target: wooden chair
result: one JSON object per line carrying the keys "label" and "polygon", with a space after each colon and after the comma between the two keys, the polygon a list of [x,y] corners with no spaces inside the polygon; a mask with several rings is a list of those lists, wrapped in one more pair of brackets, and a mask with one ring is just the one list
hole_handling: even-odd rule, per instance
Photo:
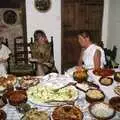
{"label": "wooden chair", "polygon": [[23,37],[21,36],[17,37],[14,39],[14,59],[15,57],[14,62],[13,64],[9,63],[10,64],[9,67],[9,73],[12,74],[16,75],[17,76],[23,76],[28,75],[35,76],[36,74],[36,68],[34,64],[33,63],[29,63],[28,58],[28,49],[27,49],[30,44],[27,43],[23,41]]}

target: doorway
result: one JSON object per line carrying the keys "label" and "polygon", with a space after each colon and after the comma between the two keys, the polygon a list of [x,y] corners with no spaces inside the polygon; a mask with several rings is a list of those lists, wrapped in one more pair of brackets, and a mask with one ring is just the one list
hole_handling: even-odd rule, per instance
{"label": "doorway", "polygon": [[[26,26],[26,15],[25,4],[25,0],[3,0],[0,5],[0,37],[3,37],[5,42],[7,39],[8,45],[8,46],[11,50],[12,52],[12,56],[10,60],[11,60],[13,64],[15,60],[15,54],[14,56],[15,50],[14,48],[15,44],[14,46],[14,41],[16,37],[20,37],[24,38],[21,40],[25,43],[27,43]],[[26,48],[23,48],[27,50],[27,46]],[[19,49],[21,49],[20,47]],[[27,59],[27,56],[26,57]]]}
{"label": "doorway", "polygon": [[86,30],[91,32],[93,37],[94,42],[98,42],[101,41],[102,22],[103,13],[104,1],[105,0],[62,0],[62,23],[62,40],[61,47],[62,49],[61,53],[62,53],[61,59],[62,66],[62,73],[68,69],[76,65],[77,65],[78,60],[80,55],[81,48],[78,42],[78,38],[77,35],[82,31]]}

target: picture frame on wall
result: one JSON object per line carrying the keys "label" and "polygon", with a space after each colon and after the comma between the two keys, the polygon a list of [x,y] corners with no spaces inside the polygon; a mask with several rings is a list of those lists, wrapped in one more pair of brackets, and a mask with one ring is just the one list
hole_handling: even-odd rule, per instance
{"label": "picture frame on wall", "polygon": [[34,0],[34,4],[36,9],[40,12],[47,12],[51,7],[51,0]]}

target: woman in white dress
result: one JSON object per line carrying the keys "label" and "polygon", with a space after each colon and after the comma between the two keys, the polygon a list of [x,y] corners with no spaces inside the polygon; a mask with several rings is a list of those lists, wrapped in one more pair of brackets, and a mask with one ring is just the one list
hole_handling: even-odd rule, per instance
{"label": "woman in white dress", "polygon": [[0,75],[5,75],[7,72],[7,61],[11,52],[9,48],[3,44],[2,43],[2,38],[0,38]]}
{"label": "woman in white dress", "polygon": [[78,63],[79,66],[82,66],[84,63],[84,67],[88,69],[94,69],[103,68],[106,63],[105,58],[104,50],[99,46],[98,46],[92,42],[90,33],[86,31],[83,32],[78,35],[79,41],[80,44],[82,48],[82,53],[81,51],[80,57]]}

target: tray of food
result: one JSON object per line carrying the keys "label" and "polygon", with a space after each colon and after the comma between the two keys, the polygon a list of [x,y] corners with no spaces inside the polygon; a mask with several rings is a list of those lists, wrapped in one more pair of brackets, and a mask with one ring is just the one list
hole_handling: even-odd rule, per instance
{"label": "tray of food", "polygon": [[108,76],[112,76],[113,75],[115,71],[113,69],[105,68],[101,69],[103,68],[101,68],[93,70],[93,74],[95,74],[95,75],[104,77]]}
{"label": "tray of food", "polygon": [[79,108],[75,106],[65,105],[61,106],[59,106],[54,109],[52,115],[51,116],[51,120],[83,120],[83,114]]}
{"label": "tray of food", "polygon": [[87,89],[86,96],[86,100],[91,103],[99,101],[104,101],[105,97],[104,93],[102,93],[104,92],[98,89],[89,89],[88,91]]}
{"label": "tray of food", "polygon": [[117,86],[114,88],[114,92],[118,95],[120,96],[120,86]]}
{"label": "tray of food", "polygon": [[15,87],[18,89],[24,89],[22,90],[27,89],[30,87],[38,84],[40,79],[40,78],[32,76],[24,76],[23,78],[22,76],[20,80],[19,78],[19,82],[17,86]]}
{"label": "tray of food", "polygon": [[38,85],[31,87],[27,90],[28,101],[34,104],[39,105],[50,106],[57,105],[54,103],[61,103],[65,101],[66,102],[73,101],[77,99],[78,95],[78,90],[73,86],[68,86],[64,88],[60,89],[56,91],[54,90],[57,89],[53,86],[49,86],[38,84]]}
{"label": "tray of food", "polygon": [[25,113],[25,115],[20,119],[23,120],[49,120],[49,116],[47,112],[45,111],[41,111],[36,108],[32,108],[32,109]]}
{"label": "tray of food", "polygon": [[110,77],[101,77],[99,80],[99,81],[102,85],[107,86],[111,85],[113,83],[113,79]]}
{"label": "tray of food", "polygon": [[112,97],[109,101],[109,103],[115,110],[120,112],[120,97],[118,96],[114,96],[116,97]]}
{"label": "tray of food", "polygon": [[105,120],[112,119],[115,115],[115,111],[109,104],[102,102],[95,102],[97,103],[92,103],[89,107],[89,111],[93,117],[94,117],[98,120]]}
{"label": "tray of food", "polygon": [[99,86],[96,84],[95,83],[86,81],[87,82],[77,83],[76,84],[76,88],[77,88],[83,91],[84,92],[85,92],[89,89],[99,89]]}

